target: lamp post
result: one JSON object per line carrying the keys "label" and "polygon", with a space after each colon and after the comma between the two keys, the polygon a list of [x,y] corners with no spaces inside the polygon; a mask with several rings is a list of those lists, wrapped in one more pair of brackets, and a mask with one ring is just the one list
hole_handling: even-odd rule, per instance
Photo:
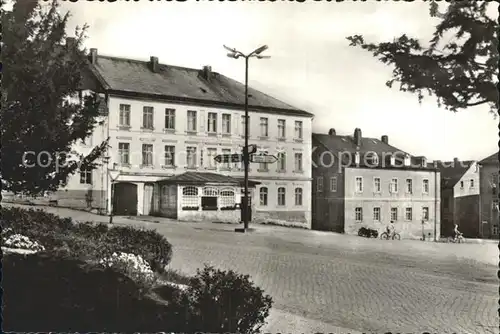
{"label": "lamp post", "polygon": [[244,194],[242,206],[243,206],[243,215],[244,231],[248,228],[249,223],[248,218],[248,206],[249,202],[248,197],[248,179],[250,158],[249,155],[249,145],[248,141],[249,137],[249,127],[248,104],[248,70],[249,60],[252,56],[258,59],[270,58],[270,56],[262,56],[261,53],[269,48],[266,44],[256,49],[250,53],[246,55],[239,51],[234,48],[231,48],[224,45],[224,48],[229,51],[230,51],[227,55],[228,57],[236,59],[243,57],[245,60],[245,126],[244,145],[243,152],[244,174]]}
{"label": "lamp post", "polygon": [[113,206],[114,198],[114,193],[115,183],[116,179],[120,176],[120,171],[118,170],[108,170],[108,173],[110,177],[111,181],[111,190],[110,209],[109,223],[110,225],[113,224],[113,218],[114,204]]}

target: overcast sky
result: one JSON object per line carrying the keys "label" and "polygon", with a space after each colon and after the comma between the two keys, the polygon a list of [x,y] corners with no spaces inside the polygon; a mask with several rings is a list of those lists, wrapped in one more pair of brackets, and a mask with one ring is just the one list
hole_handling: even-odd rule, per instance
{"label": "overcast sky", "polygon": [[484,106],[455,113],[439,109],[431,97],[420,106],[416,96],[385,87],[385,83],[390,77],[391,69],[380,63],[368,53],[358,48],[349,47],[345,37],[354,34],[363,34],[367,40],[384,41],[404,33],[427,40],[432,33],[435,22],[428,15],[428,5],[420,1],[412,3],[380,2],[306,2],[302,3],[284,2],[198,2],[190,1],[183,3],[160,1],[123,2],[107,3],[80,1],[76,3],[65,2],[61,8],[72,12],[71,29],[86,22],[90,27],[86,47],[96,47],[100,54],[147,60],[152,56],[158,56],[160,63],[198,68],[210,64],[214,71],[244,82],[244,61],[227,58],[223,43],[246,52],[267,43],[269,47],[267,54],[273,58],[262,60],[252,60],[250,66],[250,85],[270,95],[315,114],[313,131],[325,133],[331,128],[335,128],[338,134],[352,134],[357,126],[361,128],[363,136],[380,138],[384,134],[388,135],[391,144],[414,155],[424,155],[431,159],[482,159],[498,150],[498,123]]}

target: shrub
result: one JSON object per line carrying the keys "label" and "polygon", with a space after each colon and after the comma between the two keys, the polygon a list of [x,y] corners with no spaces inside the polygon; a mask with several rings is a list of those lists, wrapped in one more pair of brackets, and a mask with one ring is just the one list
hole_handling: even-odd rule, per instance
{"label": "shrub", "polygon": [[121,252],[119,253],[114,252],[111,256],[102,259],[98,262],[105,267],[109,268],[113,268],[125,274],[147,290],[155,286],[158,280],[148,263],[139,255],[130,254]]}
{"label": "shrub", "polygon": [[165,237],[153,230],[148,230],[117,226],[110,228],[104,224],[95,224],[91,222],[83,222],[75,223],[69,218],[62,218],[41,210],[29,210],[14,207],[10,208],[2,208],[2,217],[5,227],[10,229],[15,233],[21,234],[37,241],[44,245],[47,250],[73,254],[74,256],[89,259],[93,258],[97,260],[110,255],[114,252],[123,252],[139,255],[148,262],[154,271],[163,272],[165,266],[169,264],[172,256],[172,247]]}
{"label": "shrub", "polygon": [[28,237],[19,234],[15,234],[6,238],[3,242],[3,243],[6,247],[20,249],[38,251],[44,251],[45,249],[42,245],[35,241],[30,240]]}
{"label": "shrub", "polygon": [[240,275],[231,270],[227,271],[216,270],[212,267],[206,267],[202,270],[198,270],[197,275],[192,278],[186,291],[188,307],[188,315],[187,319],[191,332],[204,332],[221,333],[225,332],[238,333],[259,333],[261,328],[265,323],[266,318],[272,305],[272,298],[268,295],[264,295],[263,290],[253,284],[250,280],[248,275]]}

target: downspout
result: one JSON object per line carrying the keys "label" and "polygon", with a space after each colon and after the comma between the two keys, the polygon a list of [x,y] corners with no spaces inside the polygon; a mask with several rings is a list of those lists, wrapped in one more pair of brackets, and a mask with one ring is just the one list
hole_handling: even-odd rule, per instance
{"label": "downspout", "polygon": [[[109,212],[111,206],[109,205],[112,204],[108,202],[108,194],[110,190],[109,187],[109,165],[111,157],[110,158],[109,151],[109,141],[106,150],[106,155],[108,158],[106,164],[106,195],[105,199],[106,203],[106,213],[111,214],[111,212]],[[110,124],[109,120],[110,118],[109,103],[109,94],[106,93],[105,97],[106,101],[106,110],[107,114],[106,117],[107,129],[107,133],[106,140],[108,140],[110,135],[110,127],[109,129]]]}
{"label": "downspout", "polygon": [[434,195],[435,199],[434,220],[434,239],[435,243],[437,240],[437,236],[436,238],[437,232],[437,219],[438,215],[437,214],[438,196],[438,192],[437,177],[438,169],[435,169],[434,172],[435,177],[434,180],[435,187],[435,191]]}
{"label": "downspout", "polygon": [[478,162],[477,167],[479,183],[478,204],[478,229],[478,233],[480,238],[483,238],[483,233],[482,214],[482,206],[481,187],[482,186],[481,179],[481,167],[482,167]]}

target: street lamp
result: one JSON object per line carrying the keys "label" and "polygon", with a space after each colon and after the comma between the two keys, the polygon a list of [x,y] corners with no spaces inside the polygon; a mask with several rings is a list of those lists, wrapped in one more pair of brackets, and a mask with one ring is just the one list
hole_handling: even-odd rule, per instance
{"label": "street lamp", "polygon": [[243,206],[243,215],[244,231],[248,228],[249,221],[248,220],[248,206],[249,202],[248,197],[248,179],[250,158],[249,157],[249,145],[248,141],[249,137],[249,127],[248,104],[248,69],[249,59],[253,57],[260,59],[270,58],[270,56],[262,56],[261,53],[268,49],[268,45],[264,45],[256,49],[250,53],[246,55],[239,51],[234,48],[230,48],[225,45],[223,47],[230,52],[226,55],[231,58],[237,59],[242,56],[245,60],[245,126],[244,145],[243,152],[244,174],[244,194],[242,206]]}

